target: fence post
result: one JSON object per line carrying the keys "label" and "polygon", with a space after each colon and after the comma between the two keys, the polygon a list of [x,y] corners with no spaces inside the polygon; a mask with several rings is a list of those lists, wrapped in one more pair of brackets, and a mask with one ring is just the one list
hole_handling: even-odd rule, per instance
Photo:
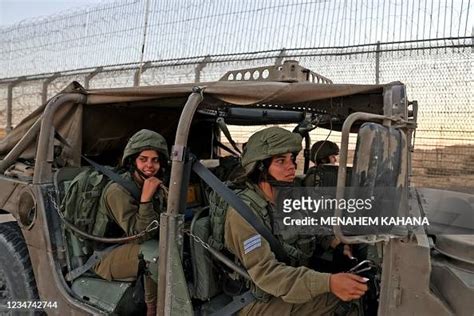
{"label": "fence post", "polygon": [[141,75],[145,70],[145,68],[149,62],[143,64],[144,57],[145,51],[146,41],[148,25],[149,14],[150,10],[149,11],[150,1],[146,0],[145,6],[144,19],[143,33],[141,49],[139,65],[139,70],[135,73],[134,82],[134,86],[139,86],[140,84],[140,79]]}
{"label": "fence post", "polygon": [[84,80],[84,87],[86,90],[90,88],[89,87],[90,80],[103,70],[103,67],[98,67],[93,70],[95,71],[93,71],[86,76]]}
{"label": "fence post", "polygon": [[286,50],[284,47],[280,52],[275,61],[275,66],[279,66],[282,65],[283,61],[283,58],[287,56],[286,51]]}
{"label": "fence post", "polygon": [[7,98],[6,119],[6,123],[5,132],[8,134],[12,129],[12,106],[13,100],[12,102],[13,96],[13,88],[26,79],[24,78],[26,77],[20,77],[15,80],[9,83],[7,87]]}
{"label": "fence post", "polygon": [[139,68],[135,71],[134,78],[134,85],[132,86],[136,87],[140,85],[141,75],[150,67],[152,63],[149,61],[139,66]]}
{"label": "fence post", "polygon": [[47,100],[48,88],[49,84],[61,75],[60,74],[58,71],[57,73],[55,73],[51,76],[47,78],[43,81],[42,88],[42,103],[40,104],[45,104]]}
{"label": "fence post", "polygon": [[204,57],[204,59],[200,62],[198,64],[195,68],[195,81],[193,82],[197,83],[201,82],[201,72],[207,65],[211,60],[211,58],[208,54],[208,56]]}
{"label": "fence post", "polygon": [[375,65],[375,83],[378,84],[380,83],[380,41],[377,41],[376,48]]}

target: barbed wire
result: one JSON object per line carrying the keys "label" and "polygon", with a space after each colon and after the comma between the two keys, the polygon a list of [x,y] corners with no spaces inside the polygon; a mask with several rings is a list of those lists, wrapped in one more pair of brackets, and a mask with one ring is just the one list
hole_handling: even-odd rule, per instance
{"label": "barbed wire", "polygon": [[0,78],[109,65],[200,56],[256,52],[274,50],[313,47],[339,47],[384,42],[402,42],[424,39],[470,37],[473,24],[470,0],[441,0],[435,1],[401,0],[394,1],[374,0],[347,1],[337,0],[278,0],[264,1],[236,0],[226,1],[192,0],[122,0],[114,3],[86,8],[82,10],[0,28]]}
{"label": "barbed wire", "polygon": [[[455,46],[448,49],[443,47],[445,40],[422,41],[426,47],[418,43],[405,43],[406,50],[392,50],[394,43],[367,45],[347,48],[317,49],[296,49],[282,52],[273,51],[271,57],[267,57],[267,52],[259,54],[242,54],[219,56],[208,56],[206,61],[197,78],[196,69],[203,61],[198,59],[182,59],[152,62],[147,70],[143,72],[140,84],[147,85],[201,81],[217,81],[227,70],[268,65],[274,63],[277,57],[296,58],[304,66],[332,79],[336,83],[374,83],[376,76],[376,59],[379,60],[378,78],[382,84],[398,80],[406,84],[410,98],[418,100],[420,105],[419,137],[438,140],[471,139],[474,126],[471,122],[473,113],[472,104],[472,57],[470,45],[463,46],[465,38],[456,40],[450,38],[450,43]],[[42,82],[54,74],[46,74],[42,77],[38,76],[26,77],[23,82],[13,88],[15,115],[13,120],[14,124],[41,103]],[[89,88],[106,88],[130,86],[134,85],[134,76],[139,64],[130,64],[125,66],[114,66],[104,67],[89,83]],[[73,80],[85,84],[85,78],[94,69],[65,72],[51,82],[48,88],[48,98],[57,93]],[[0,80],[0,104],[6,105],[6,87],[19,78]],[[415,46],[419,46],[419,50],[411,50]],[[374,46],[381,48],[375,51]]]}

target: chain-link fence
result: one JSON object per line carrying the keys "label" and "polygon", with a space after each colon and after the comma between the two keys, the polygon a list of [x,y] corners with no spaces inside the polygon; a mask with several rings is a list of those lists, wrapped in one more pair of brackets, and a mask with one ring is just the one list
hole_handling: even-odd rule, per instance
{"label": "chain-link fence", "polygon": [[12,77],[94,67],[199,56],[259,52],[285,48],[338,47],[385,42],[404,42],[414,40],[438,38],[455,38],[471,36],[473,20],[470,0],[355,0],[230,0],[226,1],[204,0],[118,0],[116,2],[30,21],[0,29],[0,78]]}
{"label": "chain-link fence", "polygon": [[[48,98],[54,95],[74,80],[89,88],[100,88],[218,80],[228,70],[270,65],[285,59],[296,59],[302,65],[338,83],[386,83],[397,80],[406,84],[409,99],[419,101],[419,113],[415,152],[413,159],[413,182],[419,186],[442,187],[472,192],[474,187],[474,117],[472,77],[473,61],[473,39],[467,32],[471,32],[470,1],[358,1],[350,7],[351,1],[196,1],[123,1],[36,23],[0,30],[3,41],[0,48],[0,105],[0,128],[13,126]],[[256,128],[232,128],[233,138],[243,143]],[[68,27],[84,30],[87,24],[87,37],[67,33]],[[329,131],[317,130],[311,135],[314,141],[326,138]],[[332,131],[328,139],[339,142],[340,134]],[[148,34],[143,34],[146,19],[155,26],[147,26]],[[33,69],[44,74],[26,76]],[[290,23],[286,16],[294,17],[299,23]],[[276,24],[287,26],[273,29],[267,26]],[[300,47],[335,46],[331,48],[302,48]],[[7,109],[10,103],[12,111],[9,117]],[[424,39],[437,36],[445,38]],[[405,26],[399,21],[408,21]]]}

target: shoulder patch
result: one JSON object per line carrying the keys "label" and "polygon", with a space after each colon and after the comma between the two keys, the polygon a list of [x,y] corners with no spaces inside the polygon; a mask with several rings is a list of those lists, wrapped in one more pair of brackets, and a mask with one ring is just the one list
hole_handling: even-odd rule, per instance
{"label": "shoulder patch", "polygon": [[246,254],[260,247],[261,247],[261,235],[257,234],[249,238],[243,242],[244,252]]}

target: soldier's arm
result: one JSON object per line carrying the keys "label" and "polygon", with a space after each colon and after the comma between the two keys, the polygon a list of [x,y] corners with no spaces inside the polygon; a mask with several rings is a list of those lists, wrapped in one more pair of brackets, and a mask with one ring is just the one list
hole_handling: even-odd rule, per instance
{"label": "soldier's arm", "polygon": [[231,208],[227,213],[225,225],[225,239],[226,247],[237,256],[249,274],[253,282],[262,290],[274,296],[279,297],[286,302],[295,304],[304,303],[319,295],[330,291],[330,274],[322,273],[303,267],[292,267],[278,261],[271,250],[268,242],[259,235],[236,211]]}
{"label": "soldier's arm", "polygon": [[151,222],[158,219],[158,214],[154,211],[152,202],[144,203],[139,203],[135,201],[129,192],[114,182],[105,193],[105,198],[108,209],[111,215],[119,226],[126,232],[127,236],[131,236],[144,231]]}

